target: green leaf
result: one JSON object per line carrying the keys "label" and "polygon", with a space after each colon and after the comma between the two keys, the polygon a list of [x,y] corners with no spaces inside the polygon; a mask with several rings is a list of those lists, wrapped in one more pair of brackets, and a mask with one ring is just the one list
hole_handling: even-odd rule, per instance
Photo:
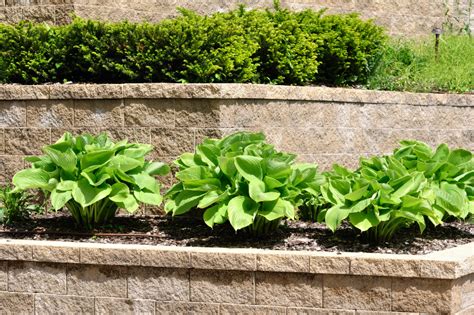
{"label": "green leaf", "polygon": [[167,175],[170,171],[170,167],[166,164],[161,162],[153,162],[146,165],[144,171],[149,174],[149,175],[154,176],[158,175],[163,176]]}
{"label": "green leaf", "polygon": [[335,232],[338,227],[340,226],[341,222],[349,216],[350,212],[350,211],[346,209],[342,209],[342,205],[336,205],[327,210],[325,217],[325,221],[326,225],[330,228],[332,232]]}
{"label": "green leaf", "polygon": [[117,155],[110,159],[108,166],[114,168],[118,169],[125,173],[136,168],[141,167],[145,164],[144,163],[143,159],[142,161],[122,155]]}
{"label": "green leaf", "polygon": [[234,175],[237,171],[234,161],[234,158],[223,157],[219,157],[218,160],[221,171],[230,178],[234,176]]}
{"label": "green leaf", "polygon": [[115,184],[111,186],[111,191],[109,197],[110,200],[114,202],[122,202],[126,200],[126,199],[130,197],[130,191],[129,187],[125,184],[121,183],[115,183]]}
{"label": "green leaf", "polygon": [[258,204],[249,198],[244,196],[237,196],[230,200],[228,207],[228,218],[232,226],[236,231],[248,226],[252,224],[258,209]]}
{"label": "green leaf", "polygon": [[183,214],[187,212],[198,205],[200,200],[200,199],[206,194],[198,191],[189,191],[185,190],[177,194],[174,200],[173,215],[178,215]]}
{"label": "green leaf", "polygon": [[82,179],[77,182],[77,186],[72,190],[72,195],[75,201],[77,202],[84,208],[95,203],[100,200],[104,199],[110,194],[112,190],[110,186],[105,184],[100,187],[95,187],[89,184],[86,179]]}
{"label": "green leaf", "polygon": [[295,213],[295,207],[288,201],[280,198],[276,200],[268,202],[264,202],[263,209],[258,212],[258,214],[264,217],[269,221],[271,221],[285,217],[290,219],[294,219]]}
{"label": "green leaf", "polygon": [[52,206],[56,211],[61,209],[64,207],[66,203],[72,199],[72,192],[70,191],[59,191],[55,189],[53,189],[50,196]]}
{"label": "green leaf", "polygon": [[263,178],[263,173],[261,165],[262,160],[263,159],[259,157],[242,155],[235,158],[235,165],[239,174],[247,180],[251,181],[256,179],[261,181]]}
{"label": "green leaf", "polygon": [[63,169],[67,172],[72,173],[75,171],[77,163],[77,158],[74,152],[69,148],[64,152],[59,151],[47,146],[45,146],[44,148],[43,146],[43,151],[50,157],[51,161]]}
{"label": "green leaf", "polygon": [[50,178],[49,173],[41,169],[27,169],[19,172],[15,174],[12,181],[14,185],[18,188],[22,190],[33,189],[44,189],[46,190],[49,186],[49,182]]}
{"label": "green leaf", "polygon": [[472,158],[472,153],[469,151],[461,149],[457,149],[452,151],[451,152],[448,159],[449,162],[455,165],[460,165],[469,162]]}
{"label": "green leaf", "polygon": [[155,178],[149,175],[145,172],[142,172],[142,173],[131,175],[136,185],[141,189],[147,189],[153,192],[155,192],[159,191],[159,187],[158,183]]}
{"label": "green leaf", "polygon": [[204,221],[208,226],[212,228],[216,224],[222,224],[226,222],[227,220],[227,211],[228,207],[227,204],[219,204],[207,209],[204,213],[203,217]]}
{"label": "green leaf", "polygon": [[228,197],[228,192],[220,193],[217,191],[208,191],[203,197],[200,201],[197,207],[201,209],[204,209],[216,203],[220,202],[224,200]]}
{"label": "green leaf", "polygon": [[59,182],[57,186],[56,185],[56,190],[63,191],[72,191],[76,185],[76,181],[66,180],[64,181]]}
{"label": "green leaf", "polygon": [[367,185],[350,193],[345,195],[344,197],[346,200],[353,201],[357,201],[363,198],[365,195],[368,189],[369,185]]}
{"label": "green leaf", "polygon": [[349,220],[351,224],[357,228],[362,232],[364,232],[373,227],[377,226],[380,222],[380,221],[377,217],[377,215],[372,211],[368,210],[366,211],[354,213],[349,214]]}
{"label": "green leaf", "polygon": [[83,155],[80,161],[81,167],[82,170],[87,172],[90,171],[97,169],[108,163],[111,158],[113,157],[115,152],[112,150],[101,150],[97,151],[94,151]]}
{"label": "green leaf", "polygon": [[134,195],[137,200],[144,203],[152,205],[159,206],[163,200],[162,196],[158,193],[154,193],[139,191],[134,191]]}
{"label": "green leaf", "polygon": [[272,201],[278,199],[280,195],[280,193],[275,191],[271,192],[266,192],[265,189],[265,183],[260,180],[254,179],[250,181],[249,186],[249,195],[253,200],[257,202]]}

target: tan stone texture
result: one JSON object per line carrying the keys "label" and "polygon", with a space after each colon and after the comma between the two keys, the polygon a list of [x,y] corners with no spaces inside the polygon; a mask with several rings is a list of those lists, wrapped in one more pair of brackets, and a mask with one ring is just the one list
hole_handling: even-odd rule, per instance
{"label": "tan stone texture", "polygon": [[419,277],[421,274],[421,268],[419,260],[415,259],[408,259],[393,257],[391,256],[385,260],[383,256],[376,255],[373,257],[360,257],[351,261],[350,270],[353,275],[371,275],[376,276],[399,277]]}
{"label": "tan stone texture", "polygon": [[5,130],[5,151],[12,155],[36,155],[41,154],[41,147],[42,147],[51,143],[51,134],[50,129],[44,128],[9,128]]}
{"label": "tan stone texture", "polygon": [[391,279],[389,278],[370,276],[324,275],[324,287],[323,294],[324,308],[343,309],[373,310],[380,311],[391,311]]}
{"label": "tan stone texture", "polygon": [[125,267],[98,266],[74,265],[68,266],[67,283],[68,288],[67,293],[71,295],[102,297],[127,297],[127,270]]}
{"label": "tan stone texture", "polygon": [[140,263],[142,266],[159,267],[190,268],[190,254],[187,252],[170,248],[165,250],[148,249],[140,250]]}
{"label": "tan stone texture", "polygon": [[128,286],[128,297],[134,299],[151,299],[159,301],[189,301],[189,274],[187,270],[183,269],[149,268],[133,267],[129,269]]}
{"label": "tan stone texture", "polygon": [[9,291],[18,292],[32,292],[39,293],[62,294],[66,293],[66,266],[59,264],[38,263],[26,262],[9,262],[8,281],[8,287]]}
{"label": "tan stone texture", "polygon": [[257,270],[261,271],[282,272],[309,272],[310,268],[310,259],[309,255],[303,254],[286,253],[276,254],[266,254],[262,253],[257,256]]}
{"label": "tan stone texture", "polygon": [[125,126],[151,127],[170,128],[175,127],[175,119],[176,101],[168,99],[127,99],[125,102]]}
{"label": "tan stone texture", "polygon": [[7,291],[8,283],[8,264],[9,263],[0,261],[0,291]]}
{"label": "tan stone texture", "polygon": [[26,114],[28,127],[47,128],[69,128],[73,127],[74,119],[74,109],[72,100],[55,101],[45,100],[39,100],[39,101],[27,103],[27,110]]}
{"label": "tan stone texture", "polygon": [[155,146],[155,151],[158,156],[172,156],[176,157],[185,152],[194,152],[194,148],[195,144],[194,139],[194,130],[185,128],[175,128],[171,129],[159,128],[151,128],[151,144]]}
{"label": "tan stone texture", "polygon": [[0,260],[9,260],[7,261],[14,260],[31,260],[32,256],[32,249],[30,246],[18,245],[13,246],[6,244],[0,244]]}
{"label": "tan stone texture", "polygon": [[219,311],[219,304],[207,303],[201,303],[185,302],[187,303],[177,302],[170,303],[164,302],[156,302],[156,314],[195,314],[216,315],[220,314]]}
{"label": "tan stone texture", "polygon": [[0,127],[26,127],[26,103],[23,101],[0,101]]}
{"label": "tan stone texture", "polygon": [[35,314],[94,314],[94,298],[90,297],[69,296],[51,295],[47,295],[39,294],[35,296]]}
{"label": "tan stone texture", "polygon": [[287,309],[287,315],[356,315],[356,312],[352,310],[341,310],[314,308],[313,308],[292,307]]}
{"label": "tan stone texture", "polygon": [[34,294],[13,293],[5,292],[0,292],[0,314],[33,314],[34,310]]}
{"label": "tan stone texture", "polygon": [[47,262],[73,263],[79,263],[80,259],[80,252],[79,248],[74,248],[59,246],[32,246],[32,259],[36,261]]}
{"label": "tan stone texture", "polygon": [[237,271],[195,270],[191,270],[190,281],[190,299],[194,302],[230,303],[239,304],[254,304],[254,276],[253,272]]}
{"label": "tan stone texture", "polygon": [[138,265],[140,261],[140,254],[139,250],[127,249],[105,248],[81,248],[80,258],[82,263],[91,264],[120,265]]}
{"label": "tan stone texture", "polygon": [[310,273],[327,274],[349,274],[350,270],[350,257],[337,257],[315,256],[310,256]]}
{"label": "tan stone texture", "polygon": [[422,279],[400,279],[394,278],[392,285],[392,310],[403,312],[415,312],[440,313],[449,313],[451,310],[452,299],[451,301],[451,290],[452,280]]}
{"label": "tan stone texture", "polygon": [[117,127],[124,126],[123,108],[121,100],[75,100],[74,105],[74,125],[77,127]]}
{"label": "tan stone texture", "polygon": [[191,264],[192,268],[199,269],[209,269],[232,270],[245,270],[252,271],[256,270],[256,254],[239,252],[221,252],[217,253],[201,252],[195,252],[191,254]]}
{"label": "tan stone texture", "polygon": [[256,289],[255,294],[256,304],[263,305],[291,306],[308,307],[322,307],[323,300],[322,276],[309,274],[297,273],[277,273],[257,272],[255,282]]}
{"label": "tan stone texture", "polygon": [[[11,182],[11,180],[15,173],[19,171],[24,168],[24,160],[23,162],[24,157],[23,156],[13,155],[0,155],[0,182]],[[0,259],[1,257],[2,256],[0,252]]]}
{"label": "tan stone texture", "polygon": [[107,298],[95,298],[95,314],[144,314],[155,315],[155,301],[151,300],[131,300],[127,299]]}
{"label": "tan stone texture", "polygon": [[274,315],[279,315],[277,314],[283,315],[287,314],[286,312],[286,308],[284,307],[267,306],[247,305],[225,304],[221,304],[220,309],[220,315],[243,314],[251,314]]}
{"label": "tan stone texture", "polygon": [[219,117],[221,112],[219,106],[217,106],[215,101],[211,100],[195,99],[197,100],[175,100],[174,105],[176,113],[176,127],[204,127],[209,128],[218,127],[220,121]]}

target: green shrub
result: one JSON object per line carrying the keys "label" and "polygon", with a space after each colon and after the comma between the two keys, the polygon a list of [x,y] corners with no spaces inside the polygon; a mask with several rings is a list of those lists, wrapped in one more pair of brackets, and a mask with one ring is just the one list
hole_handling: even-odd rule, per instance
{"label": "green shrub", "polygon": [[414,141],[401,141],[401,147],[394,151],[393,155],[380,157],[362,158],[359,167],[355,172],[336,165],[332,171],[325,173],[326,182],[320,185],[314,195],[322,201],[317,221],[325,222],[330,229],[335,231],[342,221],[347,219],[349,223],[364,234],[369,240],[377,242],[388,240],[401,228],[417,223],[421,232],[426,228],[426,218],[434,225],[440,224],[449,217],[463,220],[470,214],[474,213],[474,197],[473,193],[474,165],[471,152],[460,149],[450,151],[446,145],[440,145],[435,152],[425,143]]}
{"label": "green shrub", "polygon": [[316,81],[333,85],[347,85],[364,83],[374,71],[379,61],[386,38],[382,29],[371,21],[362,21],[356,14],[340,15],[324,15],[323,12],[316,12],[307,10],[297,14],[303,29],[305,33],[312,35],[319,43],[316,53],[320,64]]}
{"label": "green shrub", "polygon": [[308,11],[297,13],[282,9],[277,4],[274,10],[247,10],[242,7],[231,12],[202,16],[186,10],[181,10],[182,15],[178,18],[165,20],[157,24],[107,23],[76,18],[71,24],[63,26],[50,26],[25,22],[15,25],[0,24],[0,82],[30,84],[67,81],[97,83],[150,82],[198,82],[261,83],[303,85],[316,83],[349,84],[364,82],[383,41],[382,29],[351,15],[332,16]]}
{"label": "green shrub", "polygon": [[75,137],[66,132],[55,144],[43,147],[45,155],[28,157],[27,161],[32,163],[32,168],[20,171],[12,179],[16,187],[14,191],[20,191],[30,189],[40,189],[50,194],[51,204],[56,211],[65,206],[71,213],[78,225],[89,229],[109,222],[115,215],[117,208],[122,208],[133,214],[138,208],[140,202],[153,205],[161,205],[160,184],[155,180],[154,175],[166,175],[169,171],[169,167],[163,163],[145,161],[145,156],[154,148],[150,145],[129,143],[125,140],[114,143],[104,134],[94,137],[87,134]]}
{"label": "green shrub", "polygon": [[31,212],[37,212],[41,209],[41,205],[36,204],[35,196],[30,193],[26,191],[14,191],[10,185],[7,185],[0,187],[0,223],[9,224],[27,219],[30,215]]}
{"label": "green shrub", "polygon": [[165,210],[174,215],[180,215],[197,208],[205,210],[203,217],[206,224],[211,227],[229,221],[235,230],[245,229],[255,235],[265,234],[276,229],[283,218],[294,219],[297,200],[301,190],[307,187],[308,183],[312,181],[316,175],[316,169],[315,165],[299,164],[294,164],[295,155],[276,151],[272,145],[266,143],[264,135],[260,133],[251,133],[239,132],[219,140],[213,139],[207,139],[201,144],[196,147],[196,154],[186,153],[180,156],[175,162],[180,169],[176,176],[179,181],[167,192]]}

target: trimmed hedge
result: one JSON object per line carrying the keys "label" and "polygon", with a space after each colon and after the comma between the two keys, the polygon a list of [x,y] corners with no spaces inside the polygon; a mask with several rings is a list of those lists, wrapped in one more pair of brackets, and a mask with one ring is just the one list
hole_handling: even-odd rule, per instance
{"label": "trimmed hedge", "polygon": [[324,15],[324,11],[312,11],[292,12],[276,6],[274,10],[247,10],[243,7],[231,12],[202,16],[186,10],[181,10],[182,15],[178,18],[166,20],[158,24],[107,23],[76,18],[71,24],[63,26],[52,26],[24,22],[14,25],[0,24],[0,83],[36,84],[65,81],[103,83],[144,82],[197,82],[260,83],[302,85],[316,83],[335,85],[359,84],[365,82],[375,66],[386,38],[382,29],[370,21],[363,21],[356,15]]}

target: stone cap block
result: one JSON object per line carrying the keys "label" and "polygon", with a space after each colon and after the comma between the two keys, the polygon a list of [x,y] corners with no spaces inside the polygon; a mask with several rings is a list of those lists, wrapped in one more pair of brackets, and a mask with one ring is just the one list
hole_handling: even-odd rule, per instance
{"label": "stone cap block", "polygon": [[0,85],[0,100],[27,100],[50,99],[245,99],[297,101],[338,102],[346,103],[399,104],[430,106],[455,106],[474,107],[474,95],[470,94],[409,93],[405,92],[380,91],[344,88],[334,88],[314,86],[282,86],[255,84],[236,84],[232,83],[212,84],[201,84],[195,83],[189,84],[167,83],[131,83],[129,84],[62,84],[40,85],[24,85],[8,84]]}
{"label": "stone cap block", "polygon": [[240,248],[219,248],[163,246],[120,244],[83,243],[69,242],[46,241],[0,239],[0,261],[25,261],[104,265],[139,266],[209,270],[259,271],[268,272],[287,272],[321,274],[339,274],[369,276],[389,276],[415,278],[446,279],[456,279],[474,273],[474,242],[445,250],[423,255],[406,255],[367,253],[347,253],[271,250]]}

